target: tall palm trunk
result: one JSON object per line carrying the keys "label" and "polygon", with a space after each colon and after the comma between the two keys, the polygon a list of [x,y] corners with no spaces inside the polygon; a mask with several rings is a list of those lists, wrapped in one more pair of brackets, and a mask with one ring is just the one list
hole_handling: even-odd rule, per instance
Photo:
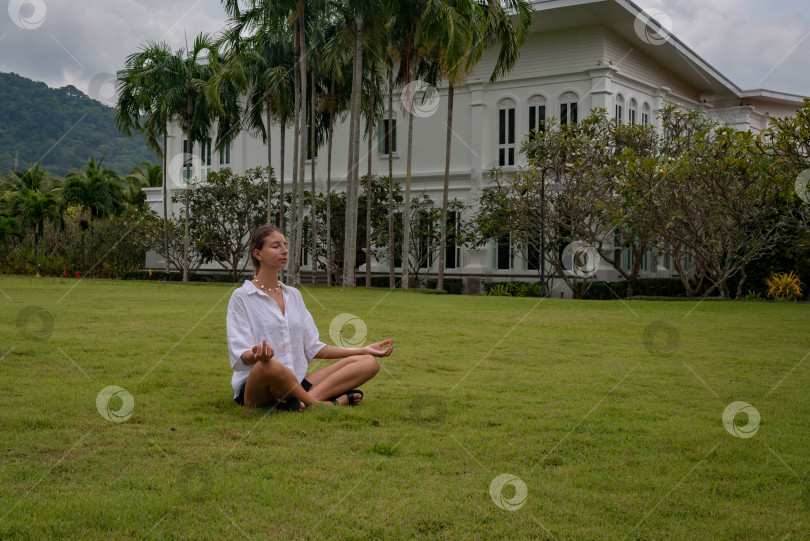
{"label": "tall palm trunk", "polygon": [[301,136],[299,142],[300,147],[299,156],[299,181],[297,185],[296,204],[296,224],[295,233],[296,257],[294,263],[293,285],[297,287],[301,285],[300,275],[301,257],[303,245],[303,214],[304,204],[303,199],[307,136],[306,108],[307,96],[307,72],[305,3],[303,0],[299,2],[299,15],[298,20],[299,24],[300,54],[300,74],[299,78],[301,97]]}
{"label": "tall palm trunk", "polygon": [[330,81],[330,86],[328,128],[328,146],[327,169],[326,204],[326,256],[327,278],[327,287],[331,286],[333,271],[331,247],[331,177],[332,152],[333,132],[333,105],[331,101],[334,97],[334,81]]}
{"label": "tall palm trunk", "polygon": [[280,160],[279,183],[279,218],[278,222],[280,230],[284,231],[285,219],[285,202],[284,198],[285,166],[285,152],[286,130],[286,116],[282,118],[280,128]]}
{"label": "tall palm trunk", "polygon": [[342,259],[343,266],[342,270],[341,283],[342,287],[349,287],[352,281],[347,270],[350,258],[349,254],[352,250],[351,204],[352,204],[354,164],[353,159],[354,154],[353,148],[356,143],[354,127],[356,120],[356,104],[354,88],[353,86],[350,104],[349,139],[348,146],[346,185],[346,199],[344,221],[344,251]]}
{"label": "tall palm trunk", "polygon": [[[167,166],[167,127],[164,123],[163,146],[163,202],[164,218],[163,222],[164,238],[164,248],[166,267],[166,279],[168,282],[170,270],[169,247],[168,216],[168,209]],[[82,237],[82,252],[84,249],[84,234]],[[84,267],[84,260],[82,264]],[[84,274],[84,269],[82,271]]]}
{"label": "tall palm trunk", "polygon": [[267,173],[268,177],[267,198],[267,215],[266,224],[271,226],[272,220],[272,188],[271,184],[272,178],[271,155],[271,124],[270,101],[269,93],[265,98],[266,120],[267,126],[266,130],[267,136]]}
{"label": "tall palm trunk", "polygon": [[315,212],[316,203],[315,192],[315,120],[315,101],[316,97],[315,90],[314,70],[311,74],[311,103],[310,108],[311,112],[310,121],[311,128],[310,133],[311,176],[310,216],[311,242],[311,282],[313,286],[317,285],[316,235]]}
{"label": "tall palm trunk", "polygon": [[365,242],[366,258],[365,287],[371,287],[371,216],[372,194],[372,140],[374,132],[374,120],[376,69],[376,62],[372,61],[369,90],[370,94],[369,105],[368,132],[367,137],[368,142],[367,177],[366,219],[366,235]]}
{"label": "tall palm trunk", "polygon": [[35,237],[34,241],[35,247],[35,276],[39,276],[39,237],[40,225],[37,223],[35,226]]}
{"label": "tall palm trunk", "polygon": [[406,100],[408,104],[408,134],[407,151],[405,196],[403,218],[402,270],[401,268],[402,284],[403,290],[408,290],[408,285],[410,244],[410,228],[411,178],[412,151],[413,133],[413,103],[414,97],[410,86],[409,85],[411,77],[410,66],[406,67]]}
{"label": "tall palm trunk", "polygon": [[295,273],[294,268],[297,257],[296,250],[297,245],[294,240],[296,218],[297,216],[297,188],[299,169],[298,165],[299,151],[301,101],[300,90],[300,73],[298,69],[298,65],[300,61],[300,28],[297,20],[295,24],[294,41],[294,67],[293,71],[294,91],[294,122],[293,165],[291,191],[290,195],[291,199],[289,223],[289,233],[286,237],[291,241],[289,244],[288,264],[287,268],[289,269],[285,274],[289,277],[291,274],[293,285]]}
{"label": "tall palm trunk", "polygon": [[[286,128],[286,113],[281,117],[280,130],[280,161],[279,184],[279,219],[278,226],[281,231],[284,232],[285,222],[285,201],[284,196],[285,152]],[[280,274],[282,281],[285,280],[286,269],[282,269]]]}
{"label": "tall palm trunk", "polygon": [[352,98],[351,111],[349,161],[349,176],[347,181],[346,217],[343,280],[344,287],[355,287],[356,244],[358,207],[359,139],[359,130],[360,98],[362,79],[362,47],[363,21],[362,17],[356,16],[355,21],[355,46],[353,62]]}
{"label": "tall palm trunk", "polygon": [[352,257],[352,287],[356,286],[356,274],[357,237],[359,214],[360,163],[361,119],[362,80],[363,76],[363,52],[362,48],[363,30],[363,18],[358,16],[356,19],[356,51],[358,56],[357,61],[359,66],[357,72],[354,76],[358,86],[357,109],[357,120],[354,127],[355,131],[354,162],[354,176],[353,197],[354,201],[352,226],[353,230],[352,241],[353,246]]}
{"label": "tall palm trunk", "polygon": [[389,250],[389,287],[394,288],[396,284],[395,271],[395,254],[394,231],[394,211],[393,188],[393,114],[393,67],[388,67],[388,129],[386,133],[388,148],[388,170],[389,174],[388,197],[388,228]]}
{"label": "tall palm trunk", "polygon": [[[189,223],[190,201],[191,177],[191,169],[192,159],[189,157],[193,155],[192,138],[192,128],[191,130],[194,109],[192,96],[189,93],[187,104],[187,115],[189,126],[187,134],[187,174],[185,196],[184,236],[183,273],[182,282],[188,281],[189,267]],[[94,273],[91,265],[91,275]]]}
{"label": "tall palm trunk", "polygon": [[94,221],[91,215],[90,225],[91,241],[91,266],[89,272],[89,276],[92,280],[94,278],[95,256],[94,258],[95,252],[95,244],[94,225]]}
{"label": "tall palm trunk", "polygon": [[453,111],[454,84],[449,81],[448,96],[448,111],[447,122],[446,145],[445,167],[443,191],[441,227],[441,233],[437,290],[442,291],[443,287],[447,238],[447,223],[448,201],[451,142]]}

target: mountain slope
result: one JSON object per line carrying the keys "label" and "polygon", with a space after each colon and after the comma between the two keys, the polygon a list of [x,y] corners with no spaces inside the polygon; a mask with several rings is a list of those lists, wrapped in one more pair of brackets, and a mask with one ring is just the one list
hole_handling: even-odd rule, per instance
{"label": "mountain slope", "polygon": [[115,110],[90,98],[73,86],[54,89],[44,84],[10,73],[0,73],[0,173],[4,174],[14,169],[15,151],[19,153],[18,170],[28,168],[41,159],[43,167],[58,176],[63,176],[72,170],[82,168],[92,154],[97,159],[105,155],[105,164],[120,174],[125,174],[144,160],[157,161],[153,153],[147,149],[142,137],[136,133],[131,137],[124,136],[117,129],[114,122]]}

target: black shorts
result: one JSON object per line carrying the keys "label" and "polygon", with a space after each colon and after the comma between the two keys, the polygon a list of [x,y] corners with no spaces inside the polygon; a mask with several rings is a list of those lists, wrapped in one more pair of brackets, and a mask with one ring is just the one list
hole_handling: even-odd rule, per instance
{"label": "black shorts", "polygon": [[[244,406],[244,396],[245,392],[246,382],[240,387],[239,394],[234,399],[236,403],[240,405],[240,406]],[[305,391],[309,391],[312,386],[312,384],[305,378],[301,381],[301,385]]]}

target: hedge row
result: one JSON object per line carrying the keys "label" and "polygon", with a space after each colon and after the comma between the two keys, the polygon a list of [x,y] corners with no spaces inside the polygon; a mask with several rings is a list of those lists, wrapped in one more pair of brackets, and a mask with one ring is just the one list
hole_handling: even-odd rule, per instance
{"label": "hedge row", "polygon": [[[686,293],[683,284],[679,278],[645,278],[636,280],[633,296],[659,297],[685,297]],[[598,281],[593,283],[584,298],[586,299],[607,300],[612,300],[617,298],[625,298],[627,291],[627,282],[623,281],[611,282]]]}
{"label": "hedge row", "polygon": [[[122,274],[121,279],[130,280],[166,281],[166,273],[161,271],[151,271],[151,277],[149,271],[133,271]],[[233,283],[229,274],[209,273],[203,273],[197,272],[189,276],[189,281],[194,282],[211,282],[224,283],[228,282]],[[169,272],[168,281],[182,281],[182,272]],[[239,283],[246,279],[251,279],[253,275],[244,275],[240,277]]]}
{"label": "hedge row", "polygon": [[[389,276],[371,276],[371,287],[380,288],[390,288],[390,280]],[[365,276],[356,276],[356,287],[365,287]],[[400,284],[400,279],[398,274],[395,278],[397,284]]]}

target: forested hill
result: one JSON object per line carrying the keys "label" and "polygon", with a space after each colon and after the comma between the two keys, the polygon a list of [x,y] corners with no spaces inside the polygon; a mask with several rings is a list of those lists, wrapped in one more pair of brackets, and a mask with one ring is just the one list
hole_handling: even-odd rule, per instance
{"label": "forested hill", "polygon": [[120,174],[125,174],[145,160],[158,161],[153,153],[149,151],[141,135],[136,132],[130,137],[123,136],[114,125],[115,110],[90,98],[73,86],[54,89],[41,82],[37,82],[11,73],[0,73],[0,174],[5,174],[14,169],[15,151],[19,152],[18,169],[23,170],[42,160],[42,166],[55,175],[62,176],[74,169],[81,169],[91,155],[97,159],[104,155],[104,163]]}

